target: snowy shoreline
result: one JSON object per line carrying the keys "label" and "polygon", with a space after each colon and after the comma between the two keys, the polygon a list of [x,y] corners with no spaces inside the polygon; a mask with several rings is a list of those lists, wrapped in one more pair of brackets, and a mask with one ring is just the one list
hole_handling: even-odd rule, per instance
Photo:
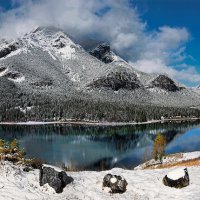
{"label": "snowy shoreline", "polygon": [[158,120],[154,120],[143,122],[108,122],[90,121],[54,121],[46,121],[48,122],[42,121],[36,121],[18,122],[0,122],[0,125],[44,125],[59,124],[63,124],[80,125],[85,125],[102,126],[117,126],[134,125],[150,124],[153,123],[161,123],[173,121],[177,122],[180,121],[190,121],[199,120],[200,118],[194,117],[192,118],[176,118],[166,119]]}
{"label": "snowy shoreline", "polygon": [[[200,194],[200,164],[197,166],[187,166],[190,178],[190,185],[181,189],[177,189],[164,186],[162,182],[163,177],[172,170],[181,168],[176,166],[172,168],[143,170],[139,169],[135,170],[126,170],[119,168],[115,168],[108,171],[95,172],[93,171],[67,172],[67,175],[72,176],[75,181],[65,187],[63,193],[58,194],[47,184],[41,187],[39,185],[39,170],[36,170],[28,172],[23,172],[23,166],[13,164],[9,162],[0,162],[0,200],[41,200],[39,199],[47,200],[75,200],[73,199],[82,200],[100,200],[104,199],[121,200],[134,200],[132,199],[141,200],[166,200],[170,199],[181,200],[185,199],[190,200],[199,200]],[[102,190],[102,185],[103,177],[108,173],[116,174],[122,176],[128,181],[127,191],[122,194],[109,194],[107,190]],[[193,152],[189,153],[183,154],[183,159],[192,159],[200,156],[200,152]]]}

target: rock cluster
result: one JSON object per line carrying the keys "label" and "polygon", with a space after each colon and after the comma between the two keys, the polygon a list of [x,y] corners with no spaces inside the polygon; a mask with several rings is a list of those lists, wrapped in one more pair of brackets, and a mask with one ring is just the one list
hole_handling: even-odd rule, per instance
{"label": "rock cluster", "polygon": [[109,192],[114,193],[124,193],[126,191],[126,187],[128,184],[127,182],[123,177],[115,175],[109,174],[107,174],[103,179],[103,187],[109,187],[111,191]]}

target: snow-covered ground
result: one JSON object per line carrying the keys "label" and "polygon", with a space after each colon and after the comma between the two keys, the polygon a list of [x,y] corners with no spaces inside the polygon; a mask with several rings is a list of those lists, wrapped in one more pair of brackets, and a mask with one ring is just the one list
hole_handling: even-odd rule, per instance
{"label": "snow-covered ground", "polygon": [[[48,186],[47,184],[42,187],[39,186],[39,169],[31,172],[24,172],[21,167],[15,166],[8,162],[7,162],[0,165],[0,200],[65,200],[100,200],[104,199],[127,200],[168,200],[172,199],[177,200],[200,200],[200,166],[188,167],[188,170],[190,178],[190,186],[180,189],[171,188],[163,185],[162,180],[164,176],[172,170],[172,168],[168,169],[140,170],[125,170],[118,168],[113,169],[109,171],[97,172],[83,171],[85,172],[68,172],[67,174],[73,177],[74,182],[68,185],[67,185],[62,194],[56,194],[53,189]],[[103,178],[107,173],[118,174],[123,176],[128,181],[127,191],[122,194],[109,194],[106,190],[102,190],[102,184]]]}
{"label": "snow-covered ground", "polygon": [[[179,121],[188,120],[188,121],[192,120],[196,120],[200,119],[200,118],[192,117],[190,118],[174,118],[166,119],[162,118],[159,120],[154,120],[154,119],[144,122],[118,122],[94,121],[73,121],[73,119],[68,119],[64,121],[36,121],[18,122],[0,122],[0,125],[40,125],[57,124],[73,124],[80,125],[84,124],[86,125],[103,126],[119,126],[130,125],[134,125],[147,124],[164,122],[171,121]],[[26,107],[28,108],[23,109],[20,107],[15,107],[18,108],[24,113],[27,111],[25,110],[31,110],[31,107]]]}
{"label": "snow-covered ground", "polygon": [[[82,124],[103,126],[120,126],[129,125],[142,124],[157,123],[162,121],[160,120],[155,120],[144,122],[137,122],[139,123],[133,122],[108,122],[90,121],[74,121],[70,119],[69,120],[63,121],[52,121],[46,122],[40,121],[36,121],[18,122],[0,122],[0,124],[6,125],[36,125],[59,124]],[[19,109],[22,111],[25,111],[21,109]]]}
{"label": "snow-covered ground", "polygon": [[199,166],[200,164],[200,151],[198,151],[194,152],[182,153],[171,154],[164,157],[162,161],[162,166],[160,160],[156,161],[153,159],[150,160],[134,168],[137,169],[145,169],[150,167],[151,168],[159,168],[165,166],[173,166],[178,164],[179,163],[186,161],[191,161],[195,159],[198,159]]}

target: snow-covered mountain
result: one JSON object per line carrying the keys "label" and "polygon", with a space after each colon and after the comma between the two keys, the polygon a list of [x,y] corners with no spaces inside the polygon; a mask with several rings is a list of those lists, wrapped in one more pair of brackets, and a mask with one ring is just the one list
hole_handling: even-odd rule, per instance
{"label": "snow-covered mountain", "polygon": [[177,83],[166,75],[148,74],[138,71],[132,66],[113,52],[107,44],[100,44],[94,49],[88,52],[82,47],[74,42],[66,33],[59,29],[52,27],[40,27],[35,30],[14,41],[10,41],[0,40],[0,85],[1,107],[5,104],[20,106],[20,102],[27,106],[31,103],[33,99],[37,102],[52,100],[65,101],[68,99],[81,99],[102,102],[106,102],[121,103],[126,102],[136,105],[149,105],[179,107],[188,107],[200,105],[200,95],[192,90],[184,87]]}

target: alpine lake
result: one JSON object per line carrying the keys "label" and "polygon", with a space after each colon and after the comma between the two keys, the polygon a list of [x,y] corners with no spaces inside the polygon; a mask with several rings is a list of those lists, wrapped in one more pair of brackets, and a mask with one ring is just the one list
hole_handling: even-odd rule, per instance
{"label": "alpine lake", "polygon": [[136,166],[151,158],[152,154],[152,149],[155,138],[158,133],[161,133],[165,136],[167,143],[165,150],[166,154],[182,152],[200,151],[200,121],[170,122],[138,125],[116,126],[104,126],[82,125],[59,124],[43,125],[0,125],[0,138],[6,140],[11,141],[16,138],[19,142],[20,147],[25,149],[26,154],[26,158],[33,158],[40,159],[47,163],[61,167],[73,168],[79,170],[104,170],[116,167],[121,167],[127,169],[132,169]]}

